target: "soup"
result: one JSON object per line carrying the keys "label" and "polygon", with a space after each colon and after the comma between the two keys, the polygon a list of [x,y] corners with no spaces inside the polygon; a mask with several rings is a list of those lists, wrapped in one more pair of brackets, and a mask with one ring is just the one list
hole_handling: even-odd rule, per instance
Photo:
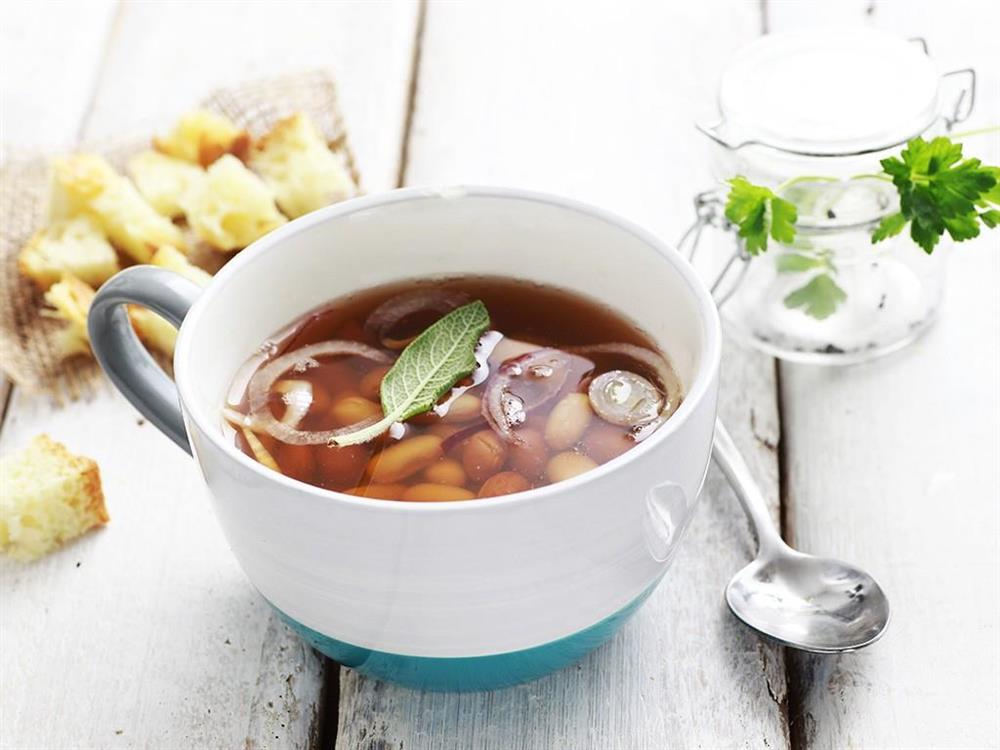
{"label": "soup", "polygon": [[[386,285],[338,299],[304,316],[267,340],[234,378],[224,414],[238,448],[255,460],[290,477],[323,488],[368,498],[421,502],[468,500],[511,494],[571,478],[618,457],[647,437],[680,405],[681,387],[667,359],[636,325],[602,304],[562,289],[498,277],[458,277]],[[435,399],[405,407],[418,391]],[[409,418],[392,420],[396,410]]]}

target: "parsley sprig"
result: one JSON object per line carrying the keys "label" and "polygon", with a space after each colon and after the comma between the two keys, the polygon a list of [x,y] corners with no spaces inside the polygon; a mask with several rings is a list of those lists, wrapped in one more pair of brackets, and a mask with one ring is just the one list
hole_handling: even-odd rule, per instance
{"label": "parsley sprig", "polygon": [[[994,229],[1000,222],[1000,167],[984,166],[978,158],[963,158],[962,145],[939,136],[928,142],[919,137],[909,141],[899,156],[881,160],[882,173],[878,175],[861,175],[893,182],[899,196],[899,211],[883,218],[872,232],[871,240],[874,244],[899,234],[908,226],[911,239],[929,255],[946,231],[957,243],[980,235],[980,224]],[[724,215],[736,228],[750,256],[766,251],[770,239],[790,247],[796,240],[798,211],[794,203],[778,195],[783,191],[752,184],[741,175],[727,181],[729,186]],[[808,256],[800,253],[779,257],[778,272],[809,272],[813,274],[806,285],[792,292],[783,301],[788,308],[800,308],[811,317],[822,319],[831,315],[847,295],[835,282],[836,269],[826,255]],[[832,178],[808,178],[827,181]]]}
{"label": "parsley sprig", "polygon": [[955,242],[971,239],[980,234],[980,221],[991,228],[1000,223],[1000,211],[989,207],[1000,204],[999,169],[982,165],[978,158],[962,159],[962,145],[954,143],[945,137],[937,137],[928,143],[919,137],[910,141],[899,157],[892,157],[880,161],[884,172],[890,176],[900,196],[900,211],[883,219],[872,235],[873,244],[898,234],[910,223],[910,238],[930,254],[946,230]]}
{"label": "parsley sprig", "polygon": [[747,252],[754,255],[766,250],[769,236],[776,241],[789,244],[793,241],[796,233],[795,224],[798,214],[794,204],[777,196],[773,191],[766,187],[754,185],[740,175],[728,181],[730,188],[724,213],[728,220],[738,227],[738,235],[744,238]]}
{"label": "parsley sprig", "polygon": [[[899,193],[900,210],[883,219],[872,233],[872,243],[900,234],[909,224],[911,239],[930,254],[946,230],[955,241],[964,241],[980,235],[980,222],[990,228],[1000,225],[1000,189],[1000,167],[984,166],[978,158],[963,158],[962,145],[942,136],[928,142],[919,137],[910,140],[899,156],[881,160],[882,178],[891,180]],[[747,252],[754,255],[766,250],[769,238],[787,245],[794,241],[796,233],[797,210],[794,204],[780,197],[769,188],[752,184],[742,176],[727,181],[730,186],[724,214],[737,228],[739,235],[745,239]]]}

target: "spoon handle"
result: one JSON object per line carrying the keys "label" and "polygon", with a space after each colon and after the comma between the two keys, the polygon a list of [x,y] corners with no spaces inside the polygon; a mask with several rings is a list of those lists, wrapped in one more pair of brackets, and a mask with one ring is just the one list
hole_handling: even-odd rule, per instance
{"label": "spoon handle", "polygon": [[772,523],[764,498],[746,463],[727,430],[719,419],[716,419],[712,457],[728,480],[754,528],[760,548],[760,553],[765,555],[779,551],[786,546]]}

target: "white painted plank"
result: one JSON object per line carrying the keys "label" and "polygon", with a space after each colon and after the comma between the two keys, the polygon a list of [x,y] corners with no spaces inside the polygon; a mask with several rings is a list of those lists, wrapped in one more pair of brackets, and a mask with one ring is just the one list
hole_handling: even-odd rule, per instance
{"label": "white painted plank", "polygon": [[768,32],[779,32],[784,30],[804,28],[829,28],[835,26],[847,26],[864,23],[875,12],[876,0],[764,0],[764,8],[765,22]]}
{"label": "white painted plank", "polygon": [[[14,156],[32,153],[43,147],[65,146],[75,141],[81,118],[92,97],[99,71],[102,50],[114,19],[117,4],[109,0],[96,0],[65,5],[61,10],[63,22],[53,28],[49,17],[37,4],[26,2],[6,2],[0,5],[0,161]],[[10,383],[0,373],[0,425],[3,417]],[[78,64],[67,66],[64,59],[78,60]]]}
{"label": "white painted plank", "polygon": [[[952,250],[943,315],[937,326],[913,348],[889,359],[840,371],[782,365],[781,378],[788,481],[786,502],[795,539],[806,550],[856,561],[876,575],[890,596],[894,619],[884,640],[866,651],[837,658],[795,658],[792,663],[794,698],[789,710],[793,738],[801,748],[890,747],[982,748],[1000,746],[1000,606],[994,592],[1000,591],[1000,471],[996,457],[1000,454],[1000,305],[996,292],[1000,276],[1000,233],[994,232]],[[996,4],[973,2],[917,3],[906,0],[878,0],[868,22],[907,37],[922,36],[944,69],[975,65],[979,74],[979,99],[974,117],[960,129],[1000,124],[1000,80],[995,41],[982,31],[998,27],[1000,16]],[[992,164],[1000,163],[1000,138],[995,133],[967,140],[966,150]]]}
{"label": "white painted plank", "polygon": [[[431,4],[428,11],[408,172],[408,183],[488,182],[551,190],[600,203],[639,220],[669,238],[677,238],[692,218],[691,197],[711,184],[692,118],[713,106],[712,86],[726,55],[760,30],[756,3],[698,4]],[[725,611],[721,592],[729,577],[749,559],[753,547],[748,527],[723,479],[713,468],[699,514],[667,580],[614,641],[576,666],[540,681],[494,693],[455,695],[417,693],[365,679],[342,669],[339,748],[537,748],[786,747],[784,666],[781,652],[750,635]],[[726,346],[722,411],[776,508],[778,430],[772,360]]]}
{"label": "white painted plank", "polygon": [[[303,747],[317,744],[323,667],[317,656],[280,626],[240,572],[212,515],[196,466],[105,385],[87,401],[54,410],[46,400],[14,392],[0,443],[5,454],[42,430],[99,461],[112,520],[108,527],[33,565],[0,562],[2,658],[3,682],[19,689],[4,691],[0,717],[4,747],[74,748],[79,747]],[[195,5],[142,3],[124,6],[87,121],[81,131],[84,139],[98,139],[145,125],[170,125],[155,118],[177,114],[220,83],[307,66],[333,68],[341,80],[346,120],[370,189],[394,184],[408,91],[416,8],[409,3],[263,4],[202,3]]]}
{"label": "white painted plank", "polygon": [[128,3],[107,62],[108,75],[104,76],[87,130],[87,137],[97,139],[125,132],[142,132],[167,124],[217,86],[312,68],[331,70],[338,80],[339,92],[362,177],[369,191],[396,186],[401,139],[405,121],[417,4],[403,0],[370,3],[359,0],[332,3],[296,2],[209,3],[185,0],[166,3]]}
{"label": "white painted plank", "polygon": [[5,157],[18,152],[67,147],[75,142],[81,120],[92,98],[99,74],[105,43],[116,15],[117,3],[107,0],[45,4],[16,0],[0,4],[0,137]]}

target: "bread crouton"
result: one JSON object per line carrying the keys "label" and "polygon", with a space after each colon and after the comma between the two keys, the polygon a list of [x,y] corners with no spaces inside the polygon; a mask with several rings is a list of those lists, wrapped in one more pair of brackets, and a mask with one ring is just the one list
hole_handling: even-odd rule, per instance
{"label": "bread crouton", "polygon": [[224,154],[233,154],[241,160],[246,159],[250,145],[250,136],[246,131],[239,128],[224,116],[205,110],[196,110],[184,114],[170,133],[162,138],[153,138],[154,148],[162,153],[205,167],[211,164]]}
{"label": "bread crouton", "polygon": [[179,228],[149,205],[128,179],[116,173],[102,157],[89,154],[78,154],[54,160],[49,205],[50,219],[54,221],[84,215],[92,217],[114,245],[140,263],[146,263],[158,247],[168,244],[184,248],[184,240]]}
{"label": "bread crouton", "polygon": [[48,211],[50,221],[74,218],[85,212],[93,200],[105,190],[118,176],[109,163],[99,155],[82,153],[53,159],[50,175],[50,183]]}
{"label": "bread crouton", "polygon": [[128,161],[128,172],[139,191],[155,210],[166,217],[173,218],[182,216],[181,200],[194,185],[204,178],[204,171],[201,167],[156,151],[143,151]]}
{"label": "bread crouton", "polygon": [[275,195],[279,208],[291,219],[328,205],[356,195],[357,188],[342,158],[330,150],[315,125],[305,114],[297,113],[280,121],[256,145],[251,156],[250,166],[262,176]]}
{"label": "bread crouton", "polygon": [[64,543],[109,520],[102,489],[99,468],[93,460],[72,454],[62,445],[43,434],[38,436],[22,451],[0,459],[0,530],[0,549],[17,559],[27,561],[47,553]]}
{"label": "bread crouton", "polygon": [[119,270],[118,256],[96,222],[88,216],[82,215],[76,218],[58,221],[36,233],[22,249],[18,256],[18,267],[21,273],[33,280],[40,289],[45,290],[58,281],[65,274],[69,274],[96,288]]}
{"label": "bread crouton", "polygon": [[170,246],[162,246],[153,256],[151,260],[152,265],[158,266],[174,272],[201,286],[205,286],[211,281],[212,277],[208,272],[190,262],[185,254]]}
{"label": "bread crouton", "polygon": [[65,275],[60,281],[52,285],[45,294],[45,301],[55,309],[42,312],[68,322],[60,333],[58,344],[64,357],[89,352],[89,336],[87,328],[87,315],[95,294],[93,288],[74,276]]}
{"label": "bread crouton", "polygon": [[200,238],[218,250],[227,251],[244,247],[287,221],[275,205],[272,195],[262,180],[248,169],[233,155],[225,155],[217,160],[207,171],[207,178],[184,198],[184,208],[190,226]]}

